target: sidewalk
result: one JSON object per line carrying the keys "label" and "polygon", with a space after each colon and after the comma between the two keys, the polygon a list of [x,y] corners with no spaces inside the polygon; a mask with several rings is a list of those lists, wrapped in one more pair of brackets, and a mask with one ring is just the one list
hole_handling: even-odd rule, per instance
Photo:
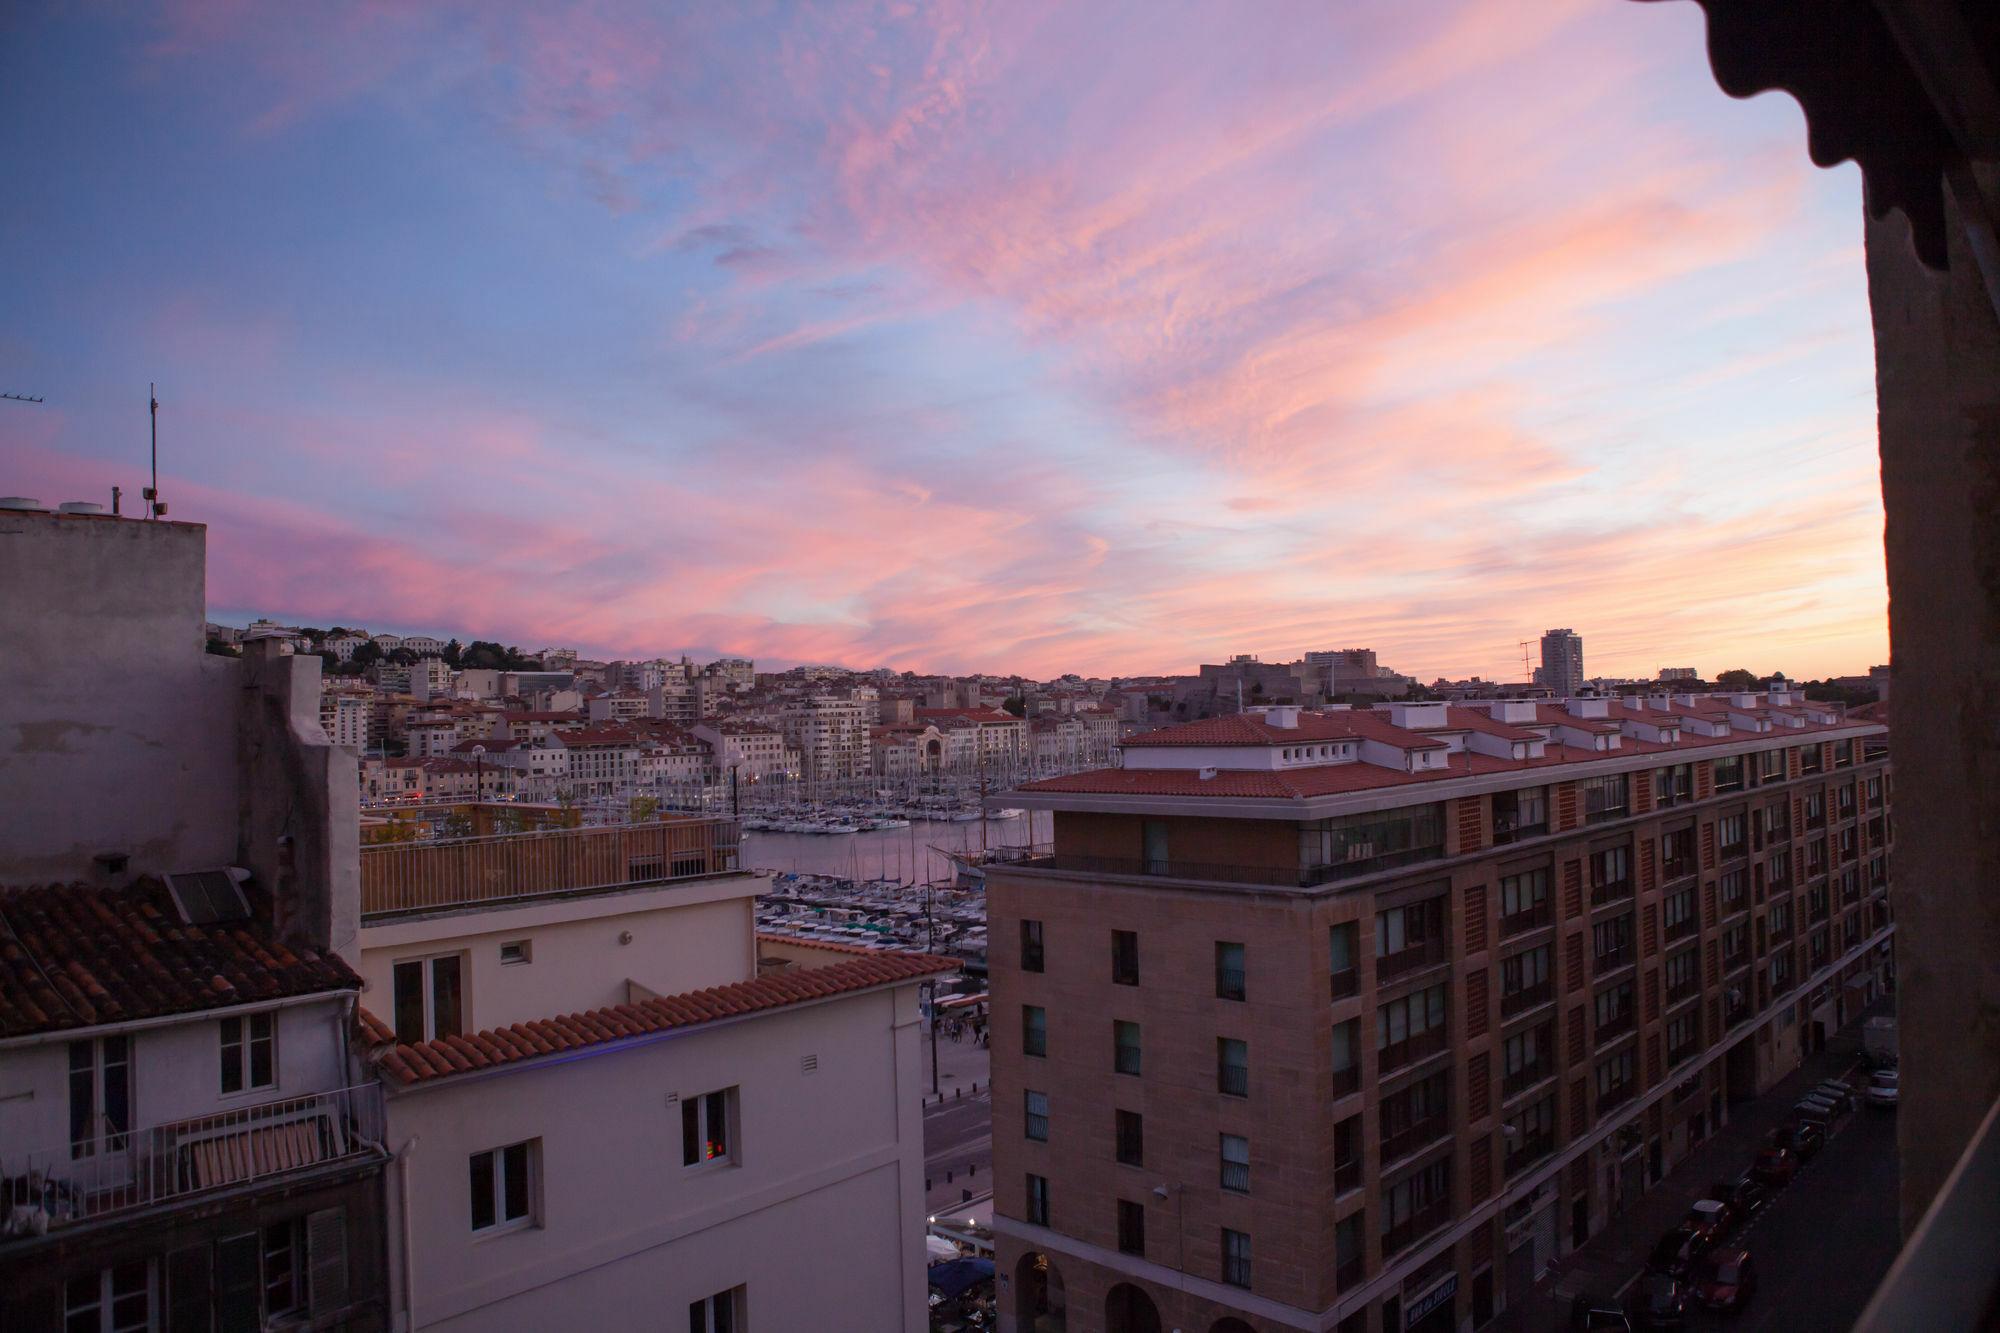
{"label": "sidewalk", "polygon": [[[1745,1172],[1770,1131],[1782,1124],[1794,1103],[1808,1089],[1826,1078],[1839,1076],[1859,1062],[1861,1019],[1829,1037],[1826,1049],[1806,1057],[1798,1068],[1757,1099],[1730,1107],[1728,1125],[1709,1138],[1653,1188],[1576,1251],[1556,1262],[1553,1274],[1488,1327],[1508,1333],[1559,1333],[1570,1328],[1571,1303],[1576,1294],[1588,1293],[1601,1299],[1619,1295],[1638,1274],[1660,1236],[1680,1221],[1713,1181],[1733,1179]],[[1869,1014],[1894,1011],[1883,1003],[1869,1010]]]}
{"label": "sidewalk", "polygon": [[942,1097],[932,1096],[930,1033],[920,1032],[922,1046],[924,1105],[930,1106],[979,1093],[987,1092],[990,1086],[990,1055],[987,1048],[976,1044],[969,1035],[955,1043],[946,1031],[940,1030],[937,1041],[938,1087]]}

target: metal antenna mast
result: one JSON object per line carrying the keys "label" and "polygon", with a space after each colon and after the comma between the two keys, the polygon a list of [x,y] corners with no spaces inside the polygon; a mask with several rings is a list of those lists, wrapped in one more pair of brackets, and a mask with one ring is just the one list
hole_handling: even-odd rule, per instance
{"label": "metal antenna mast", "polygon": [[1533,675],[1533,669],[1531,663],[1529,649],[1536,641],[1517,641],[1519,646],[1523,649],[1524,673],[1524,678],[1532,683]]}

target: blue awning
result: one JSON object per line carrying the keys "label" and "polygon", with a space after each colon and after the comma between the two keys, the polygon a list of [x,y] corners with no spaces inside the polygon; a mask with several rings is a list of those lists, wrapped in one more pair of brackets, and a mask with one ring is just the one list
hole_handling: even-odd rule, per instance
{"label": "blue awning", "polygon": [[991,1282],[996,1270],[992,1260],[979,1257],[967,1257],[944,1262],[930,1267],[928,1279],[929,1286],[947,1299],[956,1297],[982,1282]]}

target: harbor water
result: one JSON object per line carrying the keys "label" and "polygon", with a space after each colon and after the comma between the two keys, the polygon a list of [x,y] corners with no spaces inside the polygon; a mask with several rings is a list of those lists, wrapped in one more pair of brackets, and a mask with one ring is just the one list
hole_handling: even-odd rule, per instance
{"label": "harbor water", "polygon": [[747,868],[796,873],[830,875],[860,881],[884,879],[900,883],[950,881],[956,872],[951,864],[937,849],[975,853],[983,847],[994,848],[1050,843],[1053,839],[1052,812],[1029,811],[1011,819],[993,819],[958,822],[914,821],[905,828],[830,835],[743,831],[740,864]]}

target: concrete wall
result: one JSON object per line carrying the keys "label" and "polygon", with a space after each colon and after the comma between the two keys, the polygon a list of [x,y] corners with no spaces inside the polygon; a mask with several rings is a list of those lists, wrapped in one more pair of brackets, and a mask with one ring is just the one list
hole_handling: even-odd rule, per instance
{"label": "concrete wall", "polygon": [[0,883],[94,880],[99,853],[125,853],[135,874],[224,866],[236,860],[241,783],[234,748],[241,663],[204,653],[205,529],[197,525],[97,517],[0,512],[0,545],[6,568],[0,590],[0,680],[7,682],[0,708],[0,809],[7,811],[7,836],[0,844]]}
{"label": "concrete wall", "polygon": [[[919,1053],[913,985],[804,1007],[488,1078],[457,1079],[391,1096],[390,1147],[407,1149],[409,1217],[401,1215],[402,1182],[392,1176],[390,1258],[399,1326],[406,1296],[403,1246],[407,1227],[418,1327],[501,1329],[566,1327],[587,1307],[592,1328],[683,1327],[690,1302],[745,1283],[751,1328],[916,1332],[926,1327]],[[541,1143],[536,1225],[476,1235],[470,1230],[469,1155],[531,1138]],[[693,1096],[730,1087],[739,1089],[736,1162],[688,1170],[681,1161],[679,1104],[668,1095]]]}
{"label": "concrete wall", "polygon": [[[1950,271],[1924,269],[1912,253],[1908,224],[1898,212],[1866,223],[1866,253],[1875,336],[1891,654],[1897,684],[1891,718],[1900,818],[1896,899],[1904,1088],[1900,1116],[1902,1218],[1908,1235],[2000,1089],[2000,864],[2000,528],[2000,320],[1966,239],[1965,220],[1945,191]],[[1991,198],[1995,177],[1986,170],[1982,184]]]}

